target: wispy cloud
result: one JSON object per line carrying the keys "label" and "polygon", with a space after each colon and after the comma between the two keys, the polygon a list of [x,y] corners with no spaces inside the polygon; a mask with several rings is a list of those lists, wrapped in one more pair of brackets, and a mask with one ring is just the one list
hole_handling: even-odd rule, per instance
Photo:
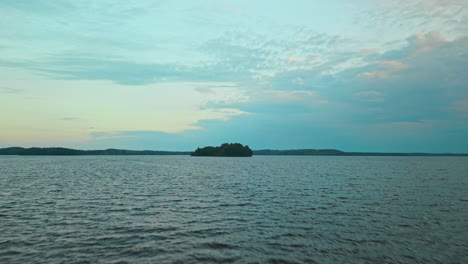
{"label": "wispy cloud", "polygon": [[195,90],[203,94],[208,95],[215,95],[216,93],[213,89],[206,87],[196,87]]}
{"label": "wispy cloud", "polygon": [[366,90],[364,91],[360,91],[356,93],[355,92],[355,96],[358,98],[356,99],[367,102],[374,102],[379,103],[384,101],[385,99],[385,95],[381,92],[373,90]]}
{"label": "wispy cloud", "polygon": [[394,74],[398,72],[408,68],[409,66],[406,64],[400,61],[396,60],[384,60],[382,61],[378,61],[373,63],[380,69],[372,71],[360,73],[359,76],[361,77],[368,78],[387,79],[392,78]]}
{"label": "wispy cloud", "polygon": [[0,93],[14,94],[19,93],[23,90],[20,89],[12,88],[4,87],[0,87]]}
{"label": "wispy cloud", "polygon": [[81,118],[73,117],[62,117],[64,118],[60,118],[59,120],[66,121],[76,121],[81,120]]}
{"label": "wispy cloud", "polygon": [[283,103],[303,102],[313,104],[322,104],[327,103],[327,101],[319,98],[314,91],[300,90],[266,90],[262,92],[264,93],[265,99],[272,101],[285,102]]}
{"label": "wispy cloud", "polygon": [[468,99],[464,100],[462,100],[454,102],[453,107],[456,110],[464,113],[468,113]]}
{"label": "wispy cloud", "polygon": [[439,47],[447,43],[447,41],[441,33],[433,31],[426,34],[424,34],[419,32],[417,33],[413,36],[408,39],[408,42],[412,45],[413,49],[412,53],[411,54],[412,56],[416,56],[430,51]]}
{"label": "wispy cloud", "polygon": [[105,140],[112,139],[131,138],[135,138],[138,136],[134,135],[127,135],[123,132],[92,132],[91,135],[95,140]]}
{"label": "wispy cloud", "polygon": [[380,47],[370,47],[368,48],[364,48],[359,51],[359,53],[364,55],[369,54],[375,53],[376,52],[380,50],[382,48]]}
{"label": "wispy cloud", "polygon": [[374,2],[378,4],[380,9],[372,11],[368,14],[374,22],[379,21],[381,24],[392,27],[404,25],[408,30],[415,32],[423,28],[438,31],[443,30],[450,35],[459,36],[463,28],[466,28],[466,24],[468,11],[467,12],[468,3],[463,0],[402,0],[398,1],[388,0],[375,0]]}

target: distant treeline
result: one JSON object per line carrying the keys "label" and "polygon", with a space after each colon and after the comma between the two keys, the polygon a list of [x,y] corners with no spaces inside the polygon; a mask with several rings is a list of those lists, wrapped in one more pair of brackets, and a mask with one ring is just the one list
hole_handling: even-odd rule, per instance
{"label": "distant treeline", "polygon": [[164,151],[153,151],[147,150],[141,151],[125,150],[117,149],[95,150],[78,150],[74,149],[53,147],[54,148],[30,148],[13,147],[7,148],[0,149],[0,155],[189,155],[190,152]]}
{"label": "distant treeline", "polygon": [[20,147],[0,148],[0,155],[85,155],[183,155],[206,156],[237,156],[266,155],[303,155],[326,156],[468,156],[468,153],[459,154],[449,153],[395,153],[361,152],[346,152],[334,149],[304,149],[282,150],[272,150],[268,149],[251,151],[247,146],[244,147],[240,144],[239,144],[242,148],[234,144],[229,149],[225,146],[223,154],[219,151],[221,147],[209,147],[200,149],[194,152],[184,151],[153,151],[149,150],[139,151],[115,149],[97,150],[80,150],[65,148],[54,147],[52,148],[24,148]]}
{"label": "distant treeline", "polygon": [[468,156],[468,153],[457,154],[451,153],[396,153],[374,152],[346,152],[334,149],[304,149],[282,150],[274,150],[266,149],[264,150],[257,150],[253,151],[253,155],[306,155],[329,156]]}
{"label": "distant treeline", "polygon": [[256,150],[252,153],[255,155],[336,155],[345,155],[345,152],[339,150],[333,149],[306,149],[284,150],[275,150],[266,149],[262,150]]}

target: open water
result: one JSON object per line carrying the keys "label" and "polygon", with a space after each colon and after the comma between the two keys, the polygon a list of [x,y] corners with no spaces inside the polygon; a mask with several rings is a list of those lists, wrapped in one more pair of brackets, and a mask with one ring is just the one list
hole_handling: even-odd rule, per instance
{"label": "open water", "polygon": [[371,157],[255,156],[251,158],[223,158],[176,156],[91,156],[69,157],[16,157],[0,156],[0,263],[334,263],[468,263],[468,157]]}

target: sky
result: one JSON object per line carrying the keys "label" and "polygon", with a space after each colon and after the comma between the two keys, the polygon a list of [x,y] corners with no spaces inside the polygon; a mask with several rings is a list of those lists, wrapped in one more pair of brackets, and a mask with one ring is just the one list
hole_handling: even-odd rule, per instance
{"label": "sky", "polygon": [[0,8],[0,147],[20,146],[25,147],[69,147],[83,149],[122,148],[140,150],[192,150],[199,146],[216,145],[227,142],[239,142],[255,149],[333,148],[348,151],[397,152],[441,152],[468,153],[468,0],[337,0],[321,1],[299,0],[164,0],[154,1],[80,0],[1,0]]}

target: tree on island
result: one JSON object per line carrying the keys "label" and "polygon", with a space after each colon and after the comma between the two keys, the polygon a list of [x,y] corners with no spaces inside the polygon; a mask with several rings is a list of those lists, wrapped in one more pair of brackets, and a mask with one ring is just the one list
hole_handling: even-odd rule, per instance
{"label": "tree on island", "polygon": [[250,149],[248,145],[244,146],[242,144],[238,143],[225,143],[218,147],[214,147],[210,146],[202,148],[198,148],[195,152],[191,153],[191,156],[217,156],[222,157],[220,156],[229,157],[250,157],[253,155],[253,151]]}

